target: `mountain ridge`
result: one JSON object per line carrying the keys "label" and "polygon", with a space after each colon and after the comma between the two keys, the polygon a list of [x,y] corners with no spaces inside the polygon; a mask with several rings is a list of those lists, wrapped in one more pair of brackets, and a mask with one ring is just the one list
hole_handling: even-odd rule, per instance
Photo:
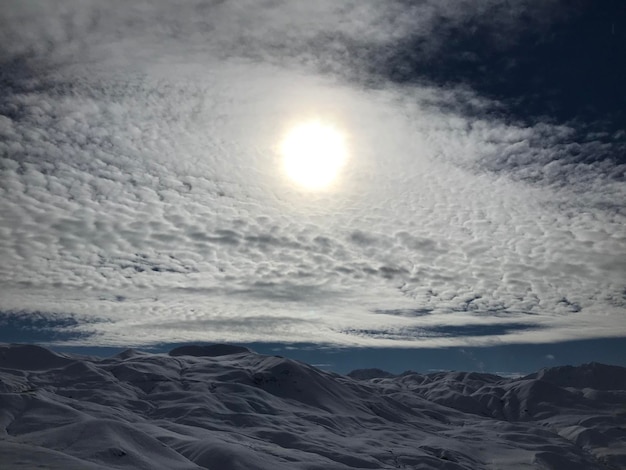
{"label": "mountain ridge", "polygon": [[130,350],[105,359],[58,354],[36,345],[0,345],[0,452],[8,469],[32,468],[38,458],[52,469],[70,468],[311,469],[398,468],[477,470],[503,468],[592,469],[617,469],[626,466],[626,387],[613,389],[606,386],[622,386],[626,368],[596,364],[565,368],[549,368],[515,379],[474,372],[405,373],[397,375],[372,370],[357,377],[324,371],[302,362],[276,356],[263,355],[231,345],[185,346],[160,355]]}

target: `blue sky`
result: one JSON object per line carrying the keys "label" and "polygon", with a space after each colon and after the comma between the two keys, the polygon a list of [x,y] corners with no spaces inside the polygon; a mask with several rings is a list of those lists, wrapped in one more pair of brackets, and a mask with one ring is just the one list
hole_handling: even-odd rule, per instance
{"label": "blue sky", "polygon": [[[535,344],[501,344],[490,346],[468,346],[441,348],[380,348],[344,347],[331,344],[309,343],[285,343],[257,342],[242,344],[258,354],[277,355],[309,363],[324,370],[345,374],[356,369],[376,368],[395,373],[411,370],[421,373],[435,372],[441,370],[457,370],[478,371],[506,375],[524,375],[545,367],[582,364],[595,361],[610,364],[626,366],[626,338],[618,337]],[[97,344],[74,346],[63,345],[66,340],[77,339],[71,335],[71,328],[77,323],[70,319],[51,319],[45,316],[35,314],[28,317],[5,316],[0,331],[0,343],[42,343],[50,346],[55,352],[109,357],[124,351],[125,347],[102,347]],[[156,353],[165,353],[185,343],[167,342],[143,346],[139,349]],[[486,330],[483,334],[494,333]]]}
{"label": "blue sky", "polygon": [[[626,23],[621,1],[343,1],[157,1],[134,6],[121,1],[9,1],[0,8],[0,271],[2,341],[35,341],[65,347],[142,347],[189,342],[325,345],[391,358],[411,356],[413,350],[437,351],[445,364],[459,356],[448,351],[510,351],[560,350],[539,355],[576,360],[581,350],[592,360],[602,360],[598,341],[624,352],[626,300],[625,174],[626,170]],[[345,147],[331,184],[322,188],[304,185],[285,170],[285,142],[295,129],[314,122],[334,131]],[[340,157],[315,135],[295,153]],[[303,175],[318,171],[309,165]]]}

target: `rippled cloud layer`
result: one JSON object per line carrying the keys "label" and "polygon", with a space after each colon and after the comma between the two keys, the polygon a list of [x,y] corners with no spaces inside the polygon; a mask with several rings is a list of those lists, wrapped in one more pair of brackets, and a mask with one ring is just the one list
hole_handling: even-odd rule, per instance
{"label": "rippled cloud layer", "polygon": [[[625,335],[623,320],[626,304],[626,258],[624,160],[626,134],[608,122],[508,113],[508,102],[463,83],[440,82],[416,69],[416,61],[397,53],[409,40],[420,43],[420,60],[437,57],[460,29],[483,28],[493,44],[514,43],[529,29],[541,34],[565,8],[561,2],[519,2],[506,10],[496,0],[479,2],[305,2],[153,2],[136,7],[123,2],[8,2],[0,16],[0,260],[0,308],[8,318],[37,316],[76,334],[65,342],[118,345],[181,341],[302,341],[352,345],[443,345],[533,342]],[[278,149],[280,139],[290,127],[311,118],[327,121],[344,131],[351,154],[337,184],[330,191],[303,191],[283,176]],[[542,21],[528,20],[534,11]]]}

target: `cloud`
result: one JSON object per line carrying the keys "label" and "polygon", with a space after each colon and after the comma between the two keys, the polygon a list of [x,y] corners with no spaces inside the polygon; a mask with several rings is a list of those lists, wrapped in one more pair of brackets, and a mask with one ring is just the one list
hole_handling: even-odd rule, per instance
{"label": "cloud", "polygon": [[[540,21],[529,26],[520,18],[541,8],[546,22],[562,9],[557,2],[521,2],[505,13],[496,2],[390,2],[383,8],[379,2],[156,2],[141,6],[64,1],[57,4],[12,2],[2,12],[0,127],[0,281],[3,293],[0,310],[62,312],[80,318],[77,337],[66,341],[121,345],[176,341],[317,341],[321,343],[404,346],[538,342],[624,334],[621,319],[625,305],[624,165],[614,158],[623,148],[623,135],[585,133],[573,121],[511,119],[509,102],[481,94],[467,84],[442,82],[413,69],[405,81],[382,72],[399,44],[420,43],[420,60],[431,60],[448,45],[456,29],[472,26],[489,29],[494,44],[503,39],[502,27],[511,29],[506,41],[512,48],[527,26],[536,32],[547,26]],[[305,194],[284,179],[275,148],[288,126],[313,116],[330,120],[346,133],[352,154],[335,192]]]}

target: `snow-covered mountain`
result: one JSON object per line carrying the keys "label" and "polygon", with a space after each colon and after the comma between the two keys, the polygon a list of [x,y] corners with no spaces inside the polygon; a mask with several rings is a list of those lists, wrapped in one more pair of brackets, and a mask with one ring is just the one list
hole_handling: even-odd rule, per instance
{"label": "snow-covered mountain", "polygon": [[397,376],[378,370],[361,370],[346,376],[325,372],[303,363],[279,357],[258,355],[242,347],[223,345],[182,347],[165,354],[151,354],[130,350],[107,359],[61,355],[34,345],[0,345],[0,469],[101,470],[105,469],[318,470],[341,469],[548,469],[581,470],[626,469],[626,368],[597,364],[547,369],[516,380],[482,373],[443,372],[425,375],[410,372]]}

